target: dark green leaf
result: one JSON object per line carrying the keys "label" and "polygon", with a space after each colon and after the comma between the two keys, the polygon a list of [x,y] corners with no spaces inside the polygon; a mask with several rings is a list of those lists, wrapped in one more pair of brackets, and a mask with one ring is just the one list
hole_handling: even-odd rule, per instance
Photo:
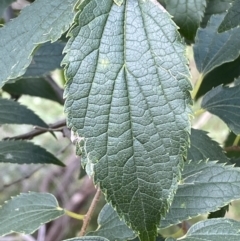
{"label": "dark green leaf", "polygon": [[188,69],[186,65],[185,50],[175,25],[166,11],[157,1],[125,0],[121,6],[117,6],[112,0],[101,1],[97,0],[87,0],[80,5],[79,14],[75,20],[77,25],[71,32],[71,38],[66,49],[67,54],[65,61],[68,81],[66,89],[66,111],[68,115],[68,126],[80,136],[85,138],[78,145],[78,153],[83,150],[88,170],[94,164],[95,183],[100,183],[100,187],[119,214],[133,230],[140,232],[139,236],[142,241],[154,241],[157,234],[157,228],[161,215],[167,211],[175,193],[180,172],[188,144],[190,89]]}
{"label": "dark green leaf", "polygon": [[196,96],[197,99],[201,96],[205,94],[212,89],[212,88],[217,86],[223,84],[225,85],[233,82],[235,78],[239,76],[240,74],[240,57],[237,58],[237,59],[231,62],[223,64],[218,67],[217,67],[204,76],[199,90]]}
{"label": "dark green leaf", "polygon": [[237,86],[229,88],[229,87],[218,86],[207,93],[204,97],[201,104],[202,108],[217,116],[222,119],[235,134],[240,134],[240,121],[239,123],[240,113],[239,111],[240,107],[240,85],[237,85]]}
{"label": "dark green leaf", "polygon": [[52,43],[49,42],[44,44],[38,49],[34,55],[31,63],[27,69],[26,72],[23,77],[36,77],[45,75],[54,70],[61,67],[60,66],[61,62],[63,58],[63,54],[62,54],[65,44],[60,42]]}
{"label": "dark green leaf", "polygon": [[204,27],[206,26],[208,21],[212,15],[220,14],[224,13],[228,10],[231,5],[231,3],[235,0],[207,0],[207,8],[206,6],[204,17],[202,21],[201,26]]}
{"label": "dark green leaf", "polygon": [[58,206],[57,201],[53,195],[46,193],[23,193],[18,196],[14,197],[3,205],[0,209],[0,236],[15,232],[22,233],[30,234],[37,230],[41,225],[57,218],[64,214],[64,210]]}
{"label": "dark green leaf", "polygon": [[199,163],[193,162],[188,163],[184,166],[183,179],[179,186],[170,209],[165,218],[161,222],[161,227],[164,228],[195,216],[215,211],[224,206],[233,200],[240,199],[240,169],[232,166],[220,164],[210,161],[212,162],[203,162]]}
{"label": "dark green leaf", "polygon": [[191,133],[190,140],[191,145],[188,151],[188,153],[187,160],[191,160],[195,162],[196,162],[209,159],[212,160],[217,160],[218,162],[225,163],[229,163],[228,159],[223,152],[222,148],[220,147],[218,143],[212,140],[207,134],[207,133],[201,130],[191,129]]}
{"label": "dark green leaf", "polygon": [[0,3],[0,19],[3,15],[4,11],[9,5],[15,1],[17,0],[1,0]]}
{"label": "dark green leaf", "polygon": [[180,33],[187,39],[193,41],[195,37],[198,28],[202,19],[206,5],[206,0],[185,0],[181,1],[171,0],[167,0],[166,3],[166,8],[169,13],[174,17],[173,19],[175,22],[180,28]]}
{"label": "dark green leaf", "polygon": [[88,235],[93,236],[99,236],[104,237],[110,240],[119,241],[125,241],[131,239],[132,239],[136,236],[130,228],[121,220],[120,219],[116,211],[108,204],[106,204],[101,211],[98,217],[98,228],[96,231],[88,233]]}
{"label": "dark green leaf", "polygon": [[63,33],[67,30],[72,23],[74,18],[73,7],[77,0],[56,0],[52,1],[46,0],[37,0],[29,6],[24,8],[19,16],[0,29],[1,42],[0,43],[0,67],[1,71],[0,80],[0,88],[10,79],[16,78],[24,74],[32,59],[31,55],[38,45],[49,41],[53,42],[60,38]]}
{"label": "dark green leaf", "polygon": [[[211,219],[202,221],[195,224],[190,228],[185,236],[180,239],[176,239],[179,240],[184,241],[227,241],[225,240],[232,241],[236,241],[240,239],[240,233],[239,231],[240,223],[234,220],[228,219],[221,218],[217,219]],[[176,241],[177,240],[173,238],[169,238],[165,240],[168,241]]]}
{"label": "dark green leaf", "polygon": [[17,95],[17,96],[24,95],[37,96],[43,98],[44,98],[55,101],[61,104],[62,104],[63,101],[59,97],[53,89],[51,85],[43,78],[24,78],[19,80],[18,80],[14,83],[10,83],[3,86],[3,90],[14,96]]}
{"label": "dark green leaf", "polygon": [[17,102],[9,99],[4,99],[0,98],[0,124],[28,124],[43,127],[48,128],[48,125],[41,119],[31,110],[29,109],[25,106],[21,105]]}
{"label": "dark green leaf", "polygon": [[41,147],[33,144],[34,143],[23,141],[0,141],[0,163],[2,162],[6,163],[27,164],[32,164],[30,163],[39,164],[53,164],[62,166],[66,166],[52,154],[47,151]]}
{"label": "dark green leaf", "polygon": [[221,32],[223,32],[235,27],[239,26],[240,24],[240,0],[235,0],[233,3],[231,8],[229,9],[227,14],[219,27],[218,31]]}
{"label": "dark green leaf", "polygon": [[225,63],[233,61],[239,57],[240,43],[239,38],[240,40],[240,28],[236,28],[220,34],[217,32],[220,22],[224,19],[224,14],[220,15],[216,15],[212,16],[205,29],[199,29],[197,33],[196,42],[194,49],[194,56],[197,67],[200,73],[204,76],[215,68]]}

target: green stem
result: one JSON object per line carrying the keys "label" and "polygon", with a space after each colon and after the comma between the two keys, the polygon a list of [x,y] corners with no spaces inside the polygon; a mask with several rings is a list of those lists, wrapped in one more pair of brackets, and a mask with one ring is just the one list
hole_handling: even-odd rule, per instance
{"label": "green stem", "polygon": [[233,146],[237,146],[239,142],[240,138],[240,135],[237,135],[234,141]]}
{"label": "green stem", "polygon": [[203,79],[203,75],[201,73],[200,75],[193,90],[192,95],[192,99],[195,99],[197,93],[201,85]]}
{"label": "green stem", "polygon": [[201,108],[201,109],[198,110],[194,112],[195,119],[197,117],[206,111],[206,110]]}
{"label": "green stem", "polygon": [[82,220],[84,219],[84,215],[82,215],[69,211],[65,209],[64,209],[66,216],[67,214],[70,218],[71,217],[75,219]]}

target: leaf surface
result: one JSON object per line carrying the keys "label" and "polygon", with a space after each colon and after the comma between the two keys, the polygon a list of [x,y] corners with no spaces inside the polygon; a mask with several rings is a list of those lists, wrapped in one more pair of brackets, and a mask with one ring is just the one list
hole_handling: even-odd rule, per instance
{"label": "leaf surface", "polygon": [[62,104],[63,101],[59,97],[56,93],[51,85],[43,78],[22,78],[13,83],[8,83],[3,86],[3,90],[7,92],[12,95],[26,95],[35,96],[47,99],[58,102],[58,103]]}
{"label": "leaf surface", "polygon": [[232,166],[220,164],[212,161],[210,162],[201,162],[197,164],[194,162],[187,163],[184,167],[182,183],[179,186],[171,207],[165,218],[161,222],[160,227],[164,228],[190,218],[194,217],[200,214],[204,214],[218,210],[220,207],[224,206],[233,200],[240,199],[240,169]]}
{"label": "leaf surface", "polygon": [[28,66],[30,65],[32,57],[31,56],[33,52],[39,44],[50,41],[53,42],[60,38],[63,33],[68,29],[74,18],[73,7],[77,0],[56,0],[52,1],[46,0],[37,0],[29,6],[25,7],[19,16],[0,29],[0,67],[1,71],[0,80],[0,88],[10,79],[16,78],[24,74]]}
{"label": "leaf surface", "polygon": [[101,211],[98,217],[98,228],[96,231],[88,233],[88,235],[93,236],[99,236],[104,237],[110,240],[119,241],[125,241],[131,239],[132,239],[136,236],[132,230],[121,220],[120,219],[116,211],[108,204],[106,204]]}
{"label": "leaf surface", "polygon": [[[234,220],[228,219],[221,218],[217,219],[211,219],[202,221],[195,224],[190,228],[185,236],[180,239],[176,239],[179,240],[184,241],[227,241],[225,240],[231,241],[235,241],[240,239],[240,235],[239,230],[240,223]],[[167,238],[166,241],[177,241],[175,239],[171,238]]]}
{"label": "leaf surface", "polygon": [[95,183],[99,183],[108,200],[132,229],[138,232],[142,241],[154,241],[157,234],[156,228],[162,214],[166,212],[173,198],[188,143],[190,90],[189,77],[189,72],[186,64],[185,49],[177,32],[176,27],[165,10],[157,1],[125,0],[121,6],[117,6],[112,0],[101,1],[97,0],[83,2],[80,6],[79,14],[76,19],[76,26],[71,33],[71,38],[66,49],[67,55],[64,61],[66,65],[66,74],[68,81],[66,88],[66,111],[68,115],[68,125],[79,136],[85,139],[78,144],[78,153],[84,152],[86,168],[94,164],[94,173]]}
{"label": "leaf surface", "polygon": [[218,162],[225,163],[229,163],[229,159],[224,154],[222,149],[217,142],[213,141],[207,134],[207,132],[201,130],[191,129],[190,142],[191,143],[190,147],[188,151],[187,160],[191,160],[194,162],[198,162],[204,160],[210,159],[211,160],[218,160]]}
{"label": "leaf surface", "polygon": [[229,29],[234,28],[240,25],[240,0],[235,0],[232,5],[232,6],[227,13],[224,19],[220,25],[218,30],[219,32],[223,32],[229,30]]}
{"label": "leaf surface", "polygon": [[221,14],[226,12],[230,7],[232,2],[234,2],[234,0],[207,0],[207,5],[206,7],[204,16],[202,21],[201,24],[202,27],[206,27],[207,23],[212,15]]}
{"label": "leaf surface", "polygon": [[182,0],[184,1],[176,0],[167,0],[166,3],[166,8],[169,13],[174,17],[173,19],[180,28],[179,32],[180,31],[183,35],[185,37],[189,40],[194,40],[196,33],[202,19],[206,5],[206,0],[198,1],[200,0]]}
{"label": "leaf surface", "polygon": [[230,62],[238,58],[240,49],[240,41],[238,41],[240,37],[240,29],[238,28],[232,29],[228,31],[221,33],[217,32],[219,26],[225,15],[226,14],[220,15],[213,15],[209,21],[207,27],[204,29],[199,29],[197,33],[196,40],[194,47],[194,56],[197,68],[203,77],[212,70],[217,67],[225,63]]}
{"label": "leaf surface", "polygon": [[240,85],[236,85],[236,86],[229,88],[230,87],[219,86],[213,89],[206,94],[203,99],[201,104],[202,108],[217,116],[222,119],[235,134],[240,134],[240,121],[239,123],[240,113],[239,111],[240,107]]}
{"label": "leaf surface", "polygon": [[1,0],[0,3],[0,19],[2,17],[5,10],[9,5],[15,1],[17,0]]}
{"label": "leaf surface", "polygon": [[0,162],[5,163],[26,164],[32,164],[30,163],[39,164],[53,164],[63,166],[65,166],[62,162],[57,159],[54,155],[47,151],[45,149],[30,142],[22,141],[0,141]]}
{"label": "leaf surface", "polygon": [[3,205],[0,209],[0,236],[15,232],[27,234],[31,234],[36,230],[43,224],[55,219],[63,215],[64,214],[64,210],[58,206],[57,201],[53,195],[46,193],[23,193],[18,196],[14,197]]}
{"label": "leaf surface", "polygon": [[61,67],[60,66],[61,62],[63,58],[63,54],[62,54],[65,44],[60,42],[51,43],[49,42],[42,45],[37,49],[35,54],[34,55],[31,63],[27,69],[26,72],[23,77],[38,77],[43,76],[56,69]]}
{"label": "leaf surface", "polygon": [[4,99],[0,98],[0,124],[28,124],[43,127],[48,128],[48,125],[31,110],[26,107],[27,106],[22,105],[15,101],[8,99]]}

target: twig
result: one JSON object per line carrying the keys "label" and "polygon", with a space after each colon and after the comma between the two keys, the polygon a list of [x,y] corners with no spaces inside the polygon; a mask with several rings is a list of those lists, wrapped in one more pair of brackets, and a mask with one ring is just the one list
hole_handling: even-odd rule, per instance
{"label": "twig", "polygon": [[49,131],[49,130],[58,128],[66,126],[66,120],[64,119],[65,120],[61,120],[56,122],[52,124],[49,124],[49,129],[37,129],[24,134],[12,137],[9,137],[3,139],[5,140],[16,140],[31,139],[36,136],[40,135]]}
{"label": "twig", "polygon": [[4,189],[9,187],[13,185],[23,181],[24,180],[29,178],[35,173],[43,167],[42,165],[41,167],[39,167],[27,175],[12,182],[8,184],[3,185],[1,189],[0,188],[0,192],[4,191]]}
{"label": "twig", "polygon": [[86,232],[87,228],[89,224],[95,209],[99,200],[101,195],[101,191],[99,187],[98,187],[97,191],[88,210],[88,211],[83,220],[83,224],[81,230],[79,234],[79,236],[84,236]]}
{"label": "twig", "polygon": [[234,146],[236,145],[232,146],[226,147],[224,149],[226,152],[231,151],[239,151],[240,153],[240,146]]}
{"label": "twig", "polygon": [[50,84],[56,94],[58,98],[62,105],[63,103],[64,105],[65,100],[64,102],[63,96],[63,92],[64,92],[62,88],[60,88],[52,78],[52,77],[48,75],[48,76],[45,77],[46,81]]}

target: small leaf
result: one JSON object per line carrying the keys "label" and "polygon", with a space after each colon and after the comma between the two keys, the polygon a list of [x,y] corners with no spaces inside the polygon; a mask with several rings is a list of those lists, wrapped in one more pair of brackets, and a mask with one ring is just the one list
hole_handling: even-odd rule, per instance
{"label": "small leaf", "polygon": [[34,55],[31,63],[27,69],[26,72],[23,77],[38,77],[43,76],[56,69],[61,67],[60,66],[61,62],[63,58],[63,54],[62,54],[65,44],[60,42],[52,43],[49,42],[42,45],[37,49],[35,54]]}
{"label": "small leaf", "polygon": [[203,99],[201,104],[202,108],[217,116],[222,119],[235,134],[240,134],[240,121],[239,123],[240,114],[239,110],[240,106],[240,85],[239,85],[229,88],[230,87],[219,86],[213,89],[206,94]]}
{"label": "small leaf", "polygon": [[2,89],[12,95],[26,95],[35,96],[48,99],[54,101],[59,102],[57,103],[63,104],[63,102],[56,93],[53,89],[51,85],[43,78],[22,78],[24,79],[20,79],[13,83],[5,84]]}
{"label": "small leaf", "polygon": [[231,8],[229,9],[227,14],[224,19],[220,25],[218,29],[219,32],[223,32],[235,27],[239,26],[240,24],[240,0],[235,0],[233,3]]}
{"label": "small leaf", "polygon": [[206,6],[204,17],[201,23],[202,28],[203,27],[206,27],[207,23],[212,15],[223,14],[221,13],[226,13],[226,12],[230,7],[232,2],[234,2],[234,0],[207,0],[207,8]]}
{"label": "small leaf", "polygon": [[32,59],[31,55],[38,45],[49,41],[53,42],[59,39],[63,33],[67,30],[72,23],[74,18],[73,7],[77,0],[56,0],[52,1],[46,0],[38,0],[24,8],[19,16],[0,29],[1,42],[0,43],[0,67],[1,71],[0,80],[0,88],[6,83],[8,79],[14,79],[24,74]]}
{"label": "small leaf", "polygon": [[43,127],[48,128],[48,125],[41,119],[31,110],[15,101],[8,99],[4,99],[0,98],[0,124],[28,124]]}
{"label": "small leaf", "polygon": [[[239,231],[240,223],[234,220],[222,218],[218,218],[220,219],[212,219],[201,221],[195,224],[190,228],[185,236],[178,239],[177,240],[186,241],[227,241],[225,240],[232,241],[236,241],[240,239],[240,233]],[[167,238],[166,241],[173,241],[177,239],[170,238]]]}
{"label": "small leaf", "polygon": [[63,241],[109,241],[109,240],[103,237],[95,236],[86,236],[84,237],[73,238],[69,239]]}
{"label": "small leaf", "polygon": [[197,67],[200,73],[204,76],[215,68],[225,63],[230,62],[238,58],[239,54],[240,46],[240,41],[238,41],[240,38],[240,28],[232,29],[226,32],[220,33],[217,32],[220,23],[223,19],[225,14],[220,15],[213,15],[208,23],[207,27],[204,29],[199,28],[196,38],[196,42],[194,46],[194,56]]}
{"label": "small leaf", "polygon": [[99,183],[107,199],[131,228],[136,232],[140,232],[139,236],[142,241],[154,241],[157,234],[157,225],[162,215],[166,213],[175,193],[180,172],[187,149],[189,139],[187,134],[190,130],[189,116],[190,110],[189,105],[191,101],[189,93],[190,87],[185,48],[175,26],[167,12],[157,1],[125,0],[121,6],[117,6],[112,0],[86,0],[80,6],[79,13],[75,19],[76,25],[71,32],[71,37],[65,50],[67,54],[64,60],[68,82],[66,88],[66,111],[68,115],[68,125],[79,137],[84,137],[78,146],[78,153],[84,152],[84,164],[91,168],[94,163],[94,173],[95,183]]}
{"label": "small leaf", "polygon": [[190,141],[191,145],[188,151],[188,153],[187,160],[191,160],[195,162],[196,162],[209,159],[212,160],[218,160],[218,162],[223,163],[229,163],[229,159],[224,154],[222,149],[217,142],[213,141],[207,134],[208,133],[201,130],[191,129]]}
{"label": "small leaf", "polygon": [[57,201],[53,195],[46,193],[36,193],[23,193],[18,196],[14,197],[3,205],[0,209],[0,236],[1,236],[15,232],[27,234],[31,234],[36,230],[43,224],[55,219],[63,215],[64,214],[64,210],[58,206]]}
{"label": "small leaf", "polygon": [[45,149],[30,142],[22,141],[0,141],[0,163],[2,162],[6,163],[27,164],[32,164],[30,163],[39,164],[53,164],[63,166],[65,166],[62,162],[57,159],[54,155],[46,151]]}
{"label": "small leaf", "polygon": [[15,1],[17,0],[1,0],[0,3],[0,19],[2,17],[5,10],[9,5]]}
{"label": "small leaf", "polygon": [[210,161],[212,162],[202,162],[197,164],[194,162],[187,163],[184,168],[182,182],[179,186],[173,202],[167,215],[161,222],[160,227],[164,228],[190,218],[203,214],[215,211],[232,201],[240,198],[240,169],[232,166],[220,164]]}
{"label": "small leaf", "polygon": [[185,0],[181,1],[171,0],[167,0],[166,3],[166,8],[168,12],[172,15],[173,15],[173,19],[175,22],[180,28],[180,32],[183,36],[189,40],[193,41],[195,37],[198,28],[202,19],[206,5],[206,0],[198,1],[200,0]]}
{"label": "small leaf", "polygon": [[108,204],[106,204],[101,211],[98,217],[98,228],[96,231],[88,233],[91,237],[91,235],[104,237],[110,240],[119,241],[125,241],[131,239],[132,239],[136,236],[132,230],[126,225],[124,221],[121,221],[116,211]]}

